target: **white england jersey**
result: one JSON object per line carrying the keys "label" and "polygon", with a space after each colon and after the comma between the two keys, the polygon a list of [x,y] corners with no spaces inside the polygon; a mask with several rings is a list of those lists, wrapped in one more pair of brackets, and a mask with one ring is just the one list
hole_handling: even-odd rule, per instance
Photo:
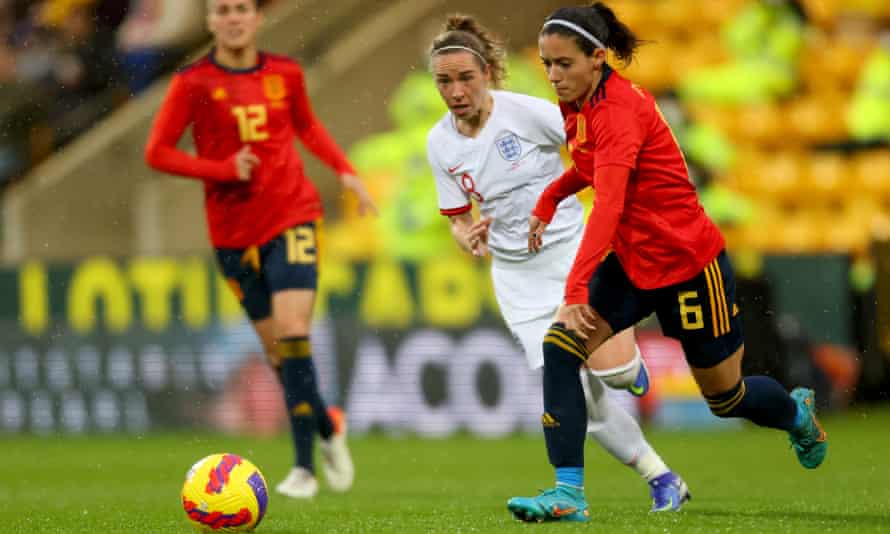
{"label": "white england jersey", "polygon": [[[427,154],[435,180],[440,211],[445,215],[456,215],[471,210],[471,199],[477,200],[482,217],[492,217],[489,233],[489,247],[495,260],[513,262],[526,260],[531,256],[527,249],[528,219],[540,195],[547,186],[564,172],[559,150],[565,141],[562,115],[557,106],[542,99],[504,91],[491,91],[494,101],[493,110],[481,132],[473,139],[458,132],[450,111],[432,128],[428,136]],[[543,238],[545,247],[572,240],[583,231],[583,208],[573,195],[561,203]]]}

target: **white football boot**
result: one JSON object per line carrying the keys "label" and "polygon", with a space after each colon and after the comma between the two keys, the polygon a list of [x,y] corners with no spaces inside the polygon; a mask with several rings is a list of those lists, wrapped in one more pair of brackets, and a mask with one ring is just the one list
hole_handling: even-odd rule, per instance
{"label": "white football boot", "polygon": [[293,467],[284,480],[275,487],[277,492],[288,497],[299,499],[308,499],[312,498],[317,494],[319,487],[316,477],[306,469],[301,467]]}
{"label": "white football boot", "polygon": [[334,424],[334,434],[327,440],[320,440],[320,447],[323,459],[323,469],[328,486],[332,491],[341,493],[347,491],[352,487],[354,479],[354,465],[348,447],[346,439],[347,435],[347,425],[345,416],[340,408],[328,407],[328,414]]}

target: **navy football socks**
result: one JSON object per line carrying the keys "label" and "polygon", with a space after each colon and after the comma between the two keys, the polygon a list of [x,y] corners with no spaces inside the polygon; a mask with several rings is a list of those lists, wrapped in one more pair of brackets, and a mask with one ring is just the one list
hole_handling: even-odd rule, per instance
{"label": "navy football socks", "polygon": [[314,434],[316,429],[323,439],[328,439],[333,433],[333,424],[328,415],[325,404],[319,393],[315,367],[311,355],[311,347],[308,337],[281,338],[275,347],[280,358],[280,376],[284,391],[291,428],[292,437],[296,453],[296,465],[314,473],[313,449],[314,445]]}
{"label": "navy football socks", "polygon": [[586,359],[586,350],[583,345],[559,323],[554,323],[545,337],[543,345],[544,358],[543,391],[545,412],[542,419],[549,461],[557,469],[557,482],[579,487],[583,486],[584,442],[586,434],[587,418],[585,398],[579,375],[579,368]]}
{"label": "navy football socks", "polygon": [[760,426],[790,431],[795,427],[797,415],[797,407],[794,401],[780,383],[768,376],[750,376],[743,379],[731,390],[719,395],[706,397],[709,407],[714,414],[720,417],[739,417],[747,419]]}

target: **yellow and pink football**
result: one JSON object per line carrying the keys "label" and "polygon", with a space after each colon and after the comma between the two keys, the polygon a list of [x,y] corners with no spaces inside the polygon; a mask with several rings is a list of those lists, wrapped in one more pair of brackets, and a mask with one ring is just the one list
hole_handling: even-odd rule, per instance
{"label": "yellow and pink football", "polygon": [[260,523],[266,512],[268,504],[268,494],[266,482],[259,470],[254,464],[235,454],[214,454],[199,460],[188,472],[181,493],[182,504],[190,523],[202,532],[252,532]]}

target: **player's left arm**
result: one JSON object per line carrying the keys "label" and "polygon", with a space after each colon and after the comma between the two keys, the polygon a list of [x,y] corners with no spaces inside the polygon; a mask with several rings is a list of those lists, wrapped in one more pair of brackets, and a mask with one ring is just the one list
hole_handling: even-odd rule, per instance
{"label": "player's left arm", "polygon": [[294,128],[298,137],[307,149],[338,174],[341,184],[356,195],[359,201],[359,213],[377,215],[377,209],[373,200],[363,183],[358,177],[355,170],[343,152],[313,111],[307,94],[304,77],[301,69],[297,69],[294,75],[294,90],[292,94],[292,117]]}

